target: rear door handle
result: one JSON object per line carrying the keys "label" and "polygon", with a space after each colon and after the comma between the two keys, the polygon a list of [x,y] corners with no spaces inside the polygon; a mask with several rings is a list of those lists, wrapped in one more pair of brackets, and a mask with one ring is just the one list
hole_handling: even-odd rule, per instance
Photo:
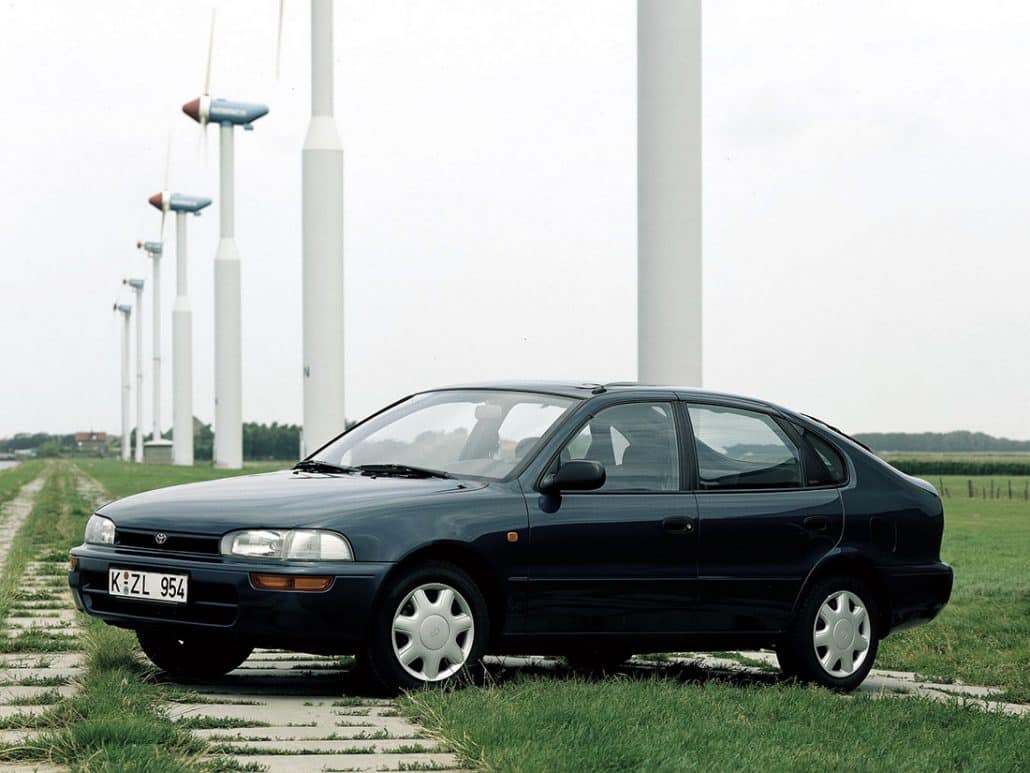
{"label": "rear door handle", "polygon": [[823,516],[811,516],[805,518],[803,521],[804,528],[810,531],[817,532],[826,532],[829,528],[829,519]]}
{"label": "rear door handle", "polygon": [[667,517],[662,522],[663,528],[667,531],[680,534],[692,532],[694,527],[692,519],[684,517]]}

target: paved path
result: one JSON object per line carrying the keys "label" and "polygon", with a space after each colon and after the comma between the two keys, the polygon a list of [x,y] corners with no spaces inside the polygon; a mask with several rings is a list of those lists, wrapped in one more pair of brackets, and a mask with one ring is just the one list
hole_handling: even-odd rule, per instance
{"label": "paved path", "polygon": [[456,756],[442,751],[434,740],[427,738],[418,726],[399,715],[395,701],[362,697],[349,672],[339,659],[297,654],[275,650],[257,650],[240,668],[213,684],[183,688],[190,691],[167,709],[170,717],[193,724],[227,726],[192,730],[196,736],[211,742],[210,756],[229,756],[242,765],[257,764],[274,773],[290,771],[331,771],[447,770],[459,767]]}
{"label": "paved path", "polygon": [[[12,652],[0,655],[0,717],[8,729],[0,730],[0,743],[30,743],[38,731],[31,729],[32,720],[61,699],[75,693],[74,681],[82,672],[82,655],[75,651],[46,653],[47,649],[77,649],[78,631],[75,612],[67,588],[67,564],[65,560],[29,561],[21,578],[17,594],[4,621],[2,638],[5,649]],[[45,470],[41,475],[23,486],[18,495],[0,510],[0,572],[4,568],[12,542],[28,516],[49,472]],[[62,768],[44,764],[0,765],[2,773],[20,773],[24,771],[58,771]],[[24,637],[25,646],[19,648],[19,640]]]}

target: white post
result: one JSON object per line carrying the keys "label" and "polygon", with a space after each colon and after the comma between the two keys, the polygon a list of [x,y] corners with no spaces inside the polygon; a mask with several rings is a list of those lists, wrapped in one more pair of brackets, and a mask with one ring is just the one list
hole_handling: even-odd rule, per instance
{"label": "white post", "polygon": [[143,462],[143,324],[143,288],[141,280],[139,286],[134,287],[136,302],[136,423],[135,462],[139,464]]}
{"label": "white post", "polygon": [[701,0],[638,0],[638,379],[644,383],[700,386],[702,382],[702,307]]}
{"label": "white post", "polygon": [[231,124],[221,124],[220,132],[220,239],[215,261],[215,340],[214,344],[215,382],[214,467],[239,470],[242,466],[241,297],[239,254],[234,239],[234,167],[233,150],[234,128]]}
{"label": "white post", "polygon": [[130,368],[130,312],[126,306],[126,310],[121,311],[123,317],[121,359],[121,433],[122,437],[121,450],[121,458],[123,462],[129,462],[131,457],[130,442],[130,403],[131,391]]}
{"label": "white post", "polygon": [[303,422],[301,457],[305,456],[345,429],[344,396],[343,178],[343,151],[333,113],[333,0],[311,0],[311,41],[312,115],[302,152],[303,308]]}
{"label": "white post", "polygon": [[152,302],[153,306],[152,325],[152,345],[153,349],[152,358],[152,377],[153,381],[152,394],[153,399],[152,412],[153,419],[152,440],[157,441],[161,440],[161,354],[160,309],[161,288],[160,281],[160,268],[161,252],[151,253],[152,262]]}
{"label": "white post", "polygon": [[186,212],[176,212],[176,296],[173,307],[173,353],[173,464],[183,466],[192,466],[194,461],[194,448],[192,398],[192,315],[187,294],[187,263]]}

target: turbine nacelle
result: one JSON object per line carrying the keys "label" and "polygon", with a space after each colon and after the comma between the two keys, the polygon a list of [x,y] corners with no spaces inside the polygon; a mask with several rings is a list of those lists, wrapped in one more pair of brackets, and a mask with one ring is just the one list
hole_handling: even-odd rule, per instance
{"label": "turbine nacelle", "polygon": [[141,291],[144,286],[144,280],[140,278],[127,278],[123,280],[123,284],[129,286],[135,290]]}
{"label": "turbine nacelle", "polygon": [[252,123],[269,112],[269,106],[258,103],[235,101],[217,98],[213,99],[205,95],[184,104],[182,108],[183,112],[204,127],[209,123],[224,125],[240,125],[246,130],[253,130]]}
{"label": "turbine nacelle", "polygon": [[113,303],[113,310],[121,313],[126,316],[130,316],[132,307],[130,306],[132,305]]}
{"label": "turbine nacelle", "polygon": [[163,252],[163,243],[159,241],[138,241],[136,245],[138,249],[142,249],[151,256],[161,256]]}
{"label": "turbine nacelle", "polygon": [[200,211],[212,203],[210,198],[170,192],[166,190],[153,195],[147,200],[151,205],[165,213],[169,211],[178,212],[189,212],[199,215]]}

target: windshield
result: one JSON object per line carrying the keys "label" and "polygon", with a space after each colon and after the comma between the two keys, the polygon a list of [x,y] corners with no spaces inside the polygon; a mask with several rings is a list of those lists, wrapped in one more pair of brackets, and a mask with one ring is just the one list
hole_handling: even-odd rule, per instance
{"label": "windshield", "polygon": [[415,395],[361,424],[316,454],[312,460],[346,468],[353,468],[371,465],[403,465],[455,475],[502,479],[535,449],[540,439],[577,399],[534,393],[487,390],[449,390]]}

